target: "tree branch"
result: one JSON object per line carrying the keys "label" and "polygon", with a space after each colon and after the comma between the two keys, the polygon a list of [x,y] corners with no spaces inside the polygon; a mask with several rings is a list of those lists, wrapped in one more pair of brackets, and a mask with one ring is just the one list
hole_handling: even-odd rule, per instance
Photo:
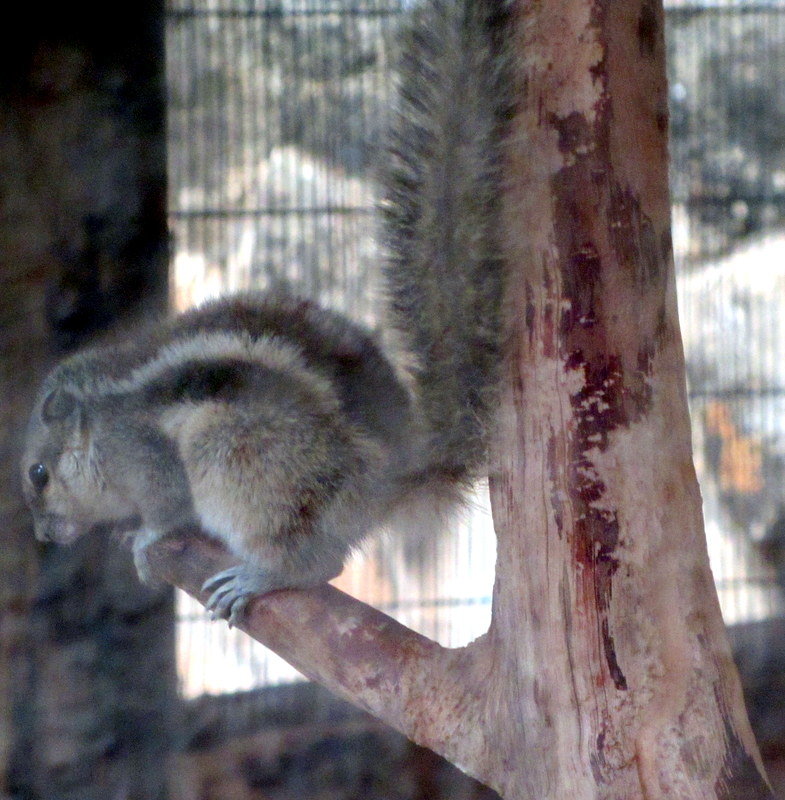
{"label": "tree branch", "polygon": [[[480,687],[487,683],[492,653],[486,636],[465,648],[447,649],[406,627],[385,614],[326,584],[312,589],[278,591],[252,600],[239,628],[284,658],[303,674],[380,719],[419,744],[425,745],[461,764],[470,774],[481,775],[485,747],[477,738],[482,707]],[[204,603],[210,595],[200,590],[206,579],[237,561],[215,541],[195,535],[170,537],[150,547],[150,564],[157,575]]]}

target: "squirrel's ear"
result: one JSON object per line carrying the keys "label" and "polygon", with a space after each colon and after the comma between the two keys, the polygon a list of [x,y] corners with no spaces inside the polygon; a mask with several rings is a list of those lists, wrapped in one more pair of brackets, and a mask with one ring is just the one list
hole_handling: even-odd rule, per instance
{"label": "squirrel's ear", "polygon": [[48,423],[56,421],[61,421],[67,418],[75,411],[77,404],[76,396],[64,389],[59,388],[52,391],[46,398],[43,403],[41,413],[43,421]]}

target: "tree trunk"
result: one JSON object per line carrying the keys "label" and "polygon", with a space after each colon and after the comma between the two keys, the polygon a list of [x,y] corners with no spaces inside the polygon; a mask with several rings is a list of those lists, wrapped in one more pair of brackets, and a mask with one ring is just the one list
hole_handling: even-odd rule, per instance
{"label": "tree trunk", "polygon": [[[555,0],[517,3],[513,6],[514,67],[520,98],[511,126],[505,199],[509,264],[509,356],[491,488],[499,546],[492,622],[488,634],[462,650],[446,650],[331,588],[272,594],[253,603],[244,628],[305,672],[497,789],[506,800],[553,798],[772,798],[747,719],[709,568],[698,487],[691,458],[684,361],[678,326],[667,186],[667,104],[661,3],[650,0]],[[158,549],[160,571],[196,595],[201,581],[226,559],[202,542],[180,541]]]}
{"label": "tree trunk", "polygon": [[699,490],[691,458],[684,361],[678,326],[667,179],[667,109],[662,10],[656,2],[572,2],[522,4],[517,33],[518,79],[525,88],[512,134],[521,147],[511,155],[507,201],[510,257],[517,270],[510,283],[511,357],[500,435],[500,472],[492,491],[499,546],[493,629],[504,665],[514,664],[505,681],[517,688],[512,708],[527,737],[546,751],[510,782],[526,796],[612,797],[616,798],[768,796],[721,618],[706,551]]}

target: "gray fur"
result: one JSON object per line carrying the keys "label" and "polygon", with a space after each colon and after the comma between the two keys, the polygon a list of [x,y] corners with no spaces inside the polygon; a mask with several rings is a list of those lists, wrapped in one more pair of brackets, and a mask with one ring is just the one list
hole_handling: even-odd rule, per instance
{"label": "gray fur", "polygon": [[455,478],[471,481],[486,467],[487,428],[495,406],[500,354],[501,306],[504,274],[500,226],[500,198],[503,179],[502,147],[506,124],[513,107],[505,41],[507,3],[502,0],[427,0],[416,12],[414,24],[405,31],[399,81],[399,99],[384,177],[383,238],[389,254],[386,271],[392,322],[399,330],[407,349],[416,356],[415,375],[426,420],[433,433],[430,461]]}
{"label": "gray fur", "polygon": [[157,326],[123,345],[85,351],[63,361],[45,380],[32,413],[22,465],[26,498],[40,539],[68,543],[97,525],[136,529],[134,555],[141,578],[149,578],[147,547],[168,533],[200,529],[222,540],[242,563],[206,582],[212,612],[236,622],[251,595],[278,588],[309,586],[337,575],[349,551],[369,532],[406,508],[456,500],[460,489],[482,470],[498,366],[502,266],[496,226],[500,161],[499,142],[505,110],[496,6],[488,0],[432,0],[416,15],[404,48],[399,116],[392,136],[383,210],[391,314],[416,360],[414,392],[368,332],[337,314],[284,294],[242,295],[213,302]]}

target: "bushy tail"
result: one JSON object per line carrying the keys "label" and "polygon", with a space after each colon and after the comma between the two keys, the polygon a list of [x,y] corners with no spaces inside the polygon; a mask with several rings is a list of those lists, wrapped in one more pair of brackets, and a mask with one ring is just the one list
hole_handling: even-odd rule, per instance
{"label": "bushy tail", "polygon": [[433,436],[429,468],[435,468],[455,480],[471,479],[486,462],[487,427],[495,402],[499,364],[503,267],[500,242],[501,141],[511,105],[503,48],[506,0],[424,0],[424,6],[415,8],[403,41],[399,77],[399,99],[392,127],[389,163],[382,202],[383,236],[387,251],[386,276],[392,320],[415,358],[414,370],[425,417]]}

